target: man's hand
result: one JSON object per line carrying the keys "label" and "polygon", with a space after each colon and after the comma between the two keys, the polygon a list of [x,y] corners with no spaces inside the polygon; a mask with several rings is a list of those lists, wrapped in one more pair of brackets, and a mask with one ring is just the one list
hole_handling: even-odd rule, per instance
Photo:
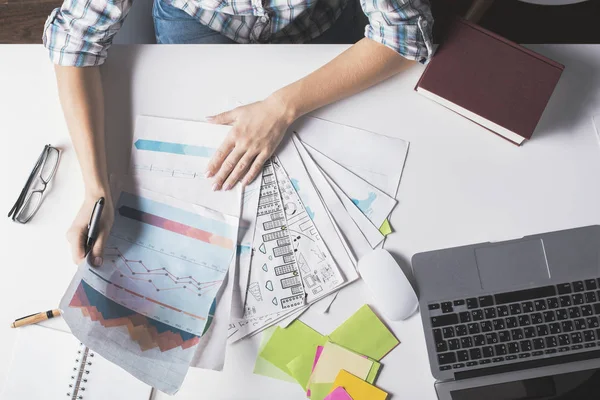
{"label": "man's hand", "polygon": [[101,216],[100,227],[97,240],[95,242],[90,252],[90,261],[94,267],[102,266],[103,260],[102,256],[105,243],[113,223],[114,215],[114,211],[110,193],[103,193],[99,195],[86,195],[84,202],[67,233],[67,239],[71,246],[72,258],[75,264],[80,264],[85,257],[85,252],[84,247],[87,239],[88,225],[92,211],[97,200],[101,197],[105,197],[105,205]]}
{"label": "man's hand", "polygon": [[207,118],[209,122],[217,124],[231,125],[232,129],[224,141],[214,154],[208,166],[206,176],[210,177],[215,176],[213,190],[230,190],[240,179],[244,185],[249,184],[260,172],[263,164],[274,152],[281,141],[290,124],[294,121],[294,114],[278,96],[272,96],[264,100],[244,106]]}

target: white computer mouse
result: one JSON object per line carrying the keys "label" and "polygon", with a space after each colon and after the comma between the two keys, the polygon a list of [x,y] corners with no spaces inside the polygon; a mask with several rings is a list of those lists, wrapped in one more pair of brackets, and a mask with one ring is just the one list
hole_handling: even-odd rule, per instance
{"label": "white computer mouse", "polygon": [[396,321],[405,319],[412,315],[416,310],[418,306],[418,298],[411,284],[402,270],[390,253],[382,249],[376,249],[361,258],[358,263],[358,270],[361,276],[371,291],[377,307],[388,319]]}

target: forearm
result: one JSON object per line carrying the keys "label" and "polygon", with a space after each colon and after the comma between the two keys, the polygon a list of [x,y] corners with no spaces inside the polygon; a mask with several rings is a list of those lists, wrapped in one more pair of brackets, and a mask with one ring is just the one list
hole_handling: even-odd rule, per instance
{"label": "forearm", "polygon": [[105,153],[104,120],[104,104],[100,73],[98,67],[79,68],[60,66],[56,65],[55,70],[57,81],[60,101],[70,134],[78,159],[84,181],[86,193],[92,195],[100,194],[108,191],[108,178]]}
{"label": "forearm", "polygon": [[370,39],[365,38],[360,41],[322,67],[303,78],[275,92],[273,96],[283,102],[290,115],[290,119],[294,119],[321,107],[360,92],[406,69],[415,63],[402,57],[391,49]]}

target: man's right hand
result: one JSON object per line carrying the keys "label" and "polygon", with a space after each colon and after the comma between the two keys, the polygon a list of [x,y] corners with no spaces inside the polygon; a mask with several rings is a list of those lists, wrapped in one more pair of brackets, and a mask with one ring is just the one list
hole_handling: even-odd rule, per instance
{"label": "man's right hand", "polygon": [[84,247],[87,239],[88,225],[96,201],[101,197],[105,197],[105,205],[101,216],[100,227],[97,238],[90,252],[89,257],[90,263],[97,268],[103,264],[103,253],[104,247],[112,226],[114,217],[114,210],[112,201],[109,192],[92,195],[86,195],[85,199],[67,234],[67,239],[71,246],[72,260],[78,265],[82,262],[85,257],[85,252]]}

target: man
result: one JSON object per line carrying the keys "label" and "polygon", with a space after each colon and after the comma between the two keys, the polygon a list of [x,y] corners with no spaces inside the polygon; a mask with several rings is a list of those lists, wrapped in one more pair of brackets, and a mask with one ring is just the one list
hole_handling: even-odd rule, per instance
{"label": "man", "polygon": [[[369,21],[363,38],[327,64],[303,78],[275,92],[266,99],[208,118],[212,123],[232,125],[231,131],[210,162],[206,176],[214,179],[214,190],[228,190],[240,181],[246,185],[259,174],[262,165],[274,152],[290,124],[297,118],[323,106],[359,92],[406,69],[416,62],[426,62],[432,54],[431,31],[433,23],[428,0],[361,0],[361,6]],[[44,43],[54,63],[62,107],[81,168],[85,185],[85,199],[67,235],[72,248],[73,260],[78,264],[85,256],[83,249],[89,218],[95,202],[100,197],[110,198],[104,146],[104,102],[99,67],[104,61],[113,37],[121,25],[131,5],[131,0],[65,0],[61,8],[53,11],[45,26]],[[349,20],[343,14],[357,5],[351,0],[156,0],[154,6],[155,25],[158,43],[217,43],[229,42],[246,43],[304,43],[316,40],[334,30],[344,32],[343,22]],[[92,250],[92,263],[97,266],[102,264],[102,250],[113,220],[113,205],[108,200],[102,217],[100,235]]]}

